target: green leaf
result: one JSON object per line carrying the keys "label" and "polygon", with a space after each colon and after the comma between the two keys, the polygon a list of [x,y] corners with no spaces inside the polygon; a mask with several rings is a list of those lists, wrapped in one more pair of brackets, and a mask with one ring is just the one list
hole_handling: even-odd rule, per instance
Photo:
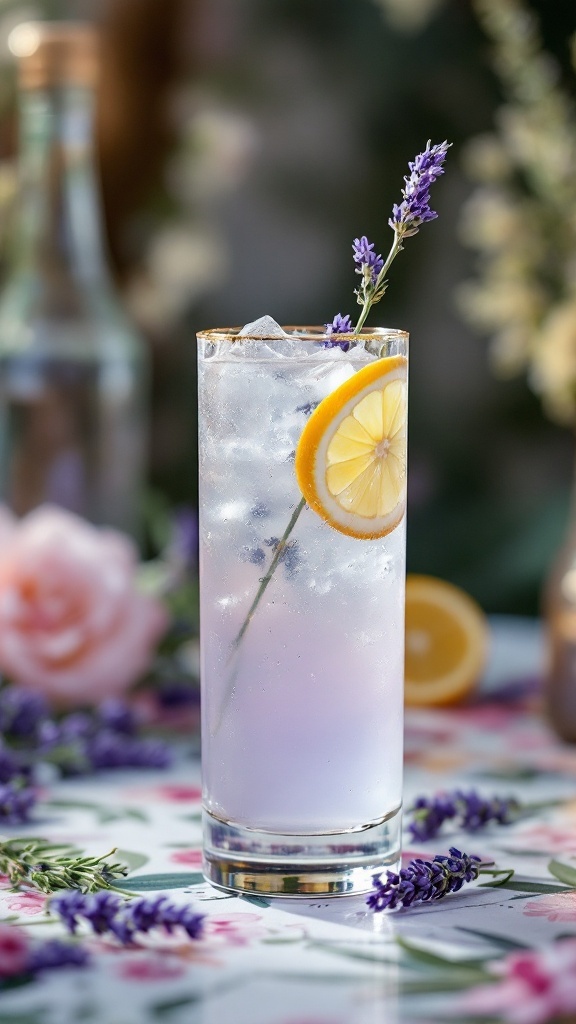
{"label": "green leaf", "polygon": [[501,949],[506,951],[522,949],[532,949],[533,947],[527,943],[523,943],[498,935],[489,932],[461,926],[457,926],[457,930],[476,937],[480,938],[500,947]]}
{"label": "green leaf", "polygon": [[149,819],[145,812],[137,808],[125,807],[127,808],[112,808],[106,805],[94,802],[67,800],[52,800],[46,801],[45,806],[57,809],[84,810],[92,812],[97,818],[100,824],[105,824],[123,819],[127,817],[144,823],[148,823]]}
{"label": "green leaf", "polygon": [[120,861],[126,864],[131,872],[136,870],[148,863],[149,857],[145,854],[138,852],[121,849],[117,849],[115,853],[115,858]]}
{"label": "green leaf", "polygon": [[192,885],[196,885],[204,881],[204,877],[200,872],[189,873],[162,873],[133,876],[127,879],[123,879],[121,884],[123,889],[130,891],[154,891],[168,889],[177,889],[186,888]]}
{"label": "green leaf", "polygon": [[567,887],[537,882],[521,881],[513,879],[498,886],[500,889],[523,893],[547,894],[560,893],[568,891]]}
{"label": "green leaf", "polygon": [[175,1011],[187,1006],[191,1006],[195,1005],[201,1001],[202,996],[196,995],[190,995],[154,1004],[150,1008],[155,1017],[160,1018],[170,1014]]}
{"label": "green leaf", "polygon": [[576,867],[571,867],[554,859],[552,859],[548,864],[548,869],[552,875],[562,882],[568,885],[572,888],[576,888]]}
{"label": "green leaf", "polygon": [[477,969],[478,959],[484,959],[480,957],[476,959],[472,958],[469,960],[455,961],[451,958],[432,953],[398,936],[396,940],[398,945],[414,959],[421,963],[429,966],[445,968],[450,965],[450,969],[459,970]]}

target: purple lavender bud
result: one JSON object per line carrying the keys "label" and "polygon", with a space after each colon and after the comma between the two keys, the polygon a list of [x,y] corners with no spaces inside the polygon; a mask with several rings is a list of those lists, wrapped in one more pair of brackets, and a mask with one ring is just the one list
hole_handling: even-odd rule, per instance
{"label": "purple lavender bud", "polygon": [[96,733],[88,742],[86,748],[86,755],[93,769],[107,769],[125,767],[162,768],[170,766],[172,760],[172,754],[167,744],[160,740],[149,738],[139,739],[103,729]]}
{"label": "purple lavender bud", "polygon": [[25,782],[29,782],[32,776],[32,767],[24,759],[23,755],[18,751],[10,750],[0,746],[0,784],[16,781]]}
{"label": "purple lavender bud", "polygon": [[83,916],[87,897],[75,888],[63,891],[51,899],[50,904],[50,910],[58,913],[66,926],[72,934],[75,934],[79,922]]}
{"label": "purple lavender bud", "polygon": [[322,346],[328,348],[340,347],[346,353],[350,347],[350,339],[340,340],[332,338],[333,335],[353,333],[353,327],[349,314],[343,316],[339,313],[334,317],[332,322],[324,324],[325,330],[328,337],[322,342]]}
{"label": "purple lavender bud", "polygon": [[84,896],[84,907],[76,912],[91,924],[93,931],[97,934],[103,934],[111,929],[115,919],[123,905],[124,901],[119,895],[108,891],[102,891]]}
{"label": "purple lavender bud", "polygon": [[22,687],[9,685],[0,689],[0,730],[5,737],[24,738],[33,736],[42,720],[48,716],[49,712],[47,703],[41,695]]}
{"label": "purple lavender bud", "polygon": [[456,814],[456,807],[449,795],[441,795],[431,798],[421,797],[416,800],[409,812],[414,816],[407,829],[414,841],[423,842],[435,838],[445,821],[452,819]]}
{"label": "purple lavender bud", "polygon": [[369,242],[367,236],[361,236],[363,237],[354,239],[352,246],[353,250],[353,257],[357,267],[356,272],[364,276],[368,276],[371,284],[375,283],[384,265],[384,261],[381,255],[375,253],[374,248],[374,244]]}
{"label": "purple lavender bud", "polygon": [[37,798],[34,790],[23,785],[22,781],[11,781],[0,785],[0,823],[5,824],[19,824],[27,822],[30,816],[30,812],[37,802]]}
{"label": "purple lavender bud", "polygon": [[137,726],[137,720],[133,710],[123,701],[117,698],[108,698],[101,703],[98,709],[98,716],[100,721],[105,727],[114,731],[128,735],[132,735],[136,732]]}
{"label": "purple lavender bud", "polygon": [[73,712],[63,717],[61,721],[57,724],[52,734],[55,739],[57,736],[58,744],[65,744],[75,740],[84,738],[90,735],[94,727],[93,717],[89,714],[85,712]]}
{"label": "purple lavender bud", "polygon": [[430,798],[422,797],[418,798],[410,810],[413,818],[408,827],[411,837],[417,841],[427,841],[436,837],[445,822],[453,819],[457,826],[467,831],[475,832],[493,822],[503,825],[511,823],[517,816],[520,809],[520,803],[513,798],[502,798],[495,796],[486,799],[473,790],[467,793],[457,790],[452,792],[435,796]]}
{"label": "purple lavender bud", "polygon": [[46,970],[50,970],[67,967],[82,967],[87,965],[90,959],[88,951],[81,946],[55,939],[51,939],[33,946],[30,951],[26,968],[27,973],[36,974]]}
{"label": "purple lavender bud", "polygon": [[388,222],[399,237],[407,237],[416,234],[421,224],[437,218],[437,213],[430,209],[430,186],[444,172],[443,166],[449,146],[447,142],[432,146],[429,139],[425,151],[409,163],[410,175],[404,178],[405,187],[402,191],[403,201],[393,206],[392,216]]}
{"label": "purple lavender bud", "polygon": [[431,862],[418,858],[413,860],[398,873],[388,871],[384,882],[379,874],[373,877],[374,889],[367,899],[367,905],[376,912],[399,907],[409,907],[416,904],[442,898],[449,893],[458,891],[463,885],[476,879],[479,874],[480,858],[463,853],[453,847],[449,849],[449,855],[437,855]]}
{"label": "purple lavender bud", "polygon": [[171,903],[168,897],[164,895],[152,898],[123,899],[116,894],[102,891],[92,895],[84,895],[75,890],[69,890],[51,900],[50,908],[58,913],[70,931],[74,933],[80,920],[84,919],[89,922],[94,932],[98,934],[111,933],[124,945],[132,943],[137,933],[144,933],[158,927],[171,931],[178,926],[183,928],[191,939],[197,939],[201,936],[204,916],[195,912],[187,905],[181,906]]}

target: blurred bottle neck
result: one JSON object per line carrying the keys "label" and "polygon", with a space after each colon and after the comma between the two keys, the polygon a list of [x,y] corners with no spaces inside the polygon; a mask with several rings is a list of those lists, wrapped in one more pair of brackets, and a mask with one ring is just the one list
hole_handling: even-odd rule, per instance
{"label": "blurred bottle neck", "polygon": [[76,85],[61,85],[47,89],[22,90],[20,98],[20,156],[19,160],[20,208],[14,242],[16,272],[38,275],[56,285],[78,286],[107,284],[108,276],[102,238],[99,192],[94,165],[94,97],[92,89]]}

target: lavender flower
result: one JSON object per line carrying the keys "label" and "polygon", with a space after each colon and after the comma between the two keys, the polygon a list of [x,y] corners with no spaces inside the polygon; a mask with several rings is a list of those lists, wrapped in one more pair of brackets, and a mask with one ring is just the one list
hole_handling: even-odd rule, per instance
{"label": "lavender flower", "polygon": [[56,939],[52,939],[33,946],[30,950],[26,966],[26,973],[36,974],[44,971],[67,967],[83,967],[89,963],[89,954],[83,947]]}
{"label": "lavender flower", "polygon": [[[382,299],[387,287],[386,275],[393,261],[402,248],[403,239],[416,234],[422,224],[437,217],[436,212],[430,209],[430,186],[443,172],[443,165],[449,146],[446,142],[432,146],[429,140],[426,149],[409,163],[410,175],[404,177],[403,202],[394,205],[388,224],[394,230],[394,240],[386,259],[376,253],[374,244],[364,235],[353,240],[353,257],[356,264],[356,273],[361,274],[361,283],[355,291],[358,303],[362,306],[362,311],[354,328],[346,328],[347,332],[354,333],[360,331],[373,305]],[[339,313],[334,319],[330,333],[337,333],[336,325],[342,320]],[[338,342],[323,342],[326,347],[334,346]]]}
{"label": "lavender flower", "polygon": [[127,900],[114,893],[102,892],[92,895],[84,895],[76,890],[69,890],[51,900],[50,910],[58,913],[70,931],[75,933],[81,920],[87,921],[96,934],[112,933],[123,945],[131,944],[139,933],[144,933],[160,926],[171,933],[177,926],[183,928],[190,938],[195,939],[201,937],[204,916],[195,912],[190,906],[173,904],[164,894],[153,899],[141,898]]}
{"label": "lavender flower", "polygon": [[385,882],[381,881],[381,875],[375,875],[373,879],[375,888],[367,899],[368,906],[376,912],[401,907],[409,907],[416,904],[442,898],[452,892],[456,892],[466,883],[476,880],[479,874],[480,858],[463,853],[454,847],[450,847],[449,855],[437,855],[430,862],[419,858],[413,860],[397,874],[388,870]]}
{"label": "lavender flower", "polygon": [[103,769],[130,767],[159,768],[167,767],[171,762],[170,748],[163,741],[134,735],[137,723],[134,714],[121,700],[106,700],[95,714],[76,712],[66,715],[59,722],[48,717],[39,724],[37,732],[37,743],[40,757],[57,765],[64,776],[79,775]]}
{"label": "lavender flower", "polygon": [[432,146],[429,139],[425,150],[409,163],[410,175],[405,177],[405,187],[402,191],[403,199],[402,203],[394,205],[392,215],[388,222],[399,238],[409,237],[417,233],[421,225],[436,218],[438,213],[430,209],[430,187],[437,178],[444,173],[443,166],[449,146],[448,141]]}
{"label": "lavender flower", "polygon": [[374,248],[374,244],[369,242],[367,236],[361,236],[363,237],[354,239],[352,246],[353,250],[353,257],[354,261],[357,265],[356,272],[369,280],[372,285],[375,284],[384,266],[384,261],[381,255],[375,253]]}
{"label": "lavender flower", "polygon": [[408,827],[412,839],[419,841],[426,841],[436,837],[444,823],[449,820],[454,821],[457,826],[467,831],[474,832],[493,822],[504,825],[512,822],[518,815],[521,805],[513,798],[501,798],[497,796],[485,798],[473,790],[467,793],[458,790],[429,798],[419,797],[410,810],[413,818]]}
{"label": "lavender flower", "polygon": [[5,738],[13,738],[20,739],[34,736],[41,721],[47,717],[49,713],[48,705],[42,696],[25,688],[17,686],[3,686],[0,690],[0,731]]}
{"label": "lavender flower", "polygon": [[134,735],[137,728],[137,721],[133,710],[123,701],[117,698],[108,698],[102,702],[98,709],[98,718],[104,726],[117,732],[128,735]]}
{"label": "lavender flower", "polygon": [[342,316],[340,313],[336,314],[331,323],[324,324],[326,333],[329,337],[322,342],[322,346],[328,348],[340,347],[346,353],[350,347],[350,339],[338,340],[334,340],[332,336],[340,334],[352,333],[354,329],[349,314]]}
{"label": "lavender flower", "polygon": [[5,824],[19,824],[29,821],[30,812],[37,802],[37,798],[34,790],[26,786],[21,779],[0,784],[0,823]]}
{"label": "lavender flower", "polygon": [[100,730],[89,739],[85,749],[86,757],[93,770],[130,767],[139,768],[165,768],[171,764],[172,756],[169,748],[163,741],[150,738],[135,738],[109,730]]}

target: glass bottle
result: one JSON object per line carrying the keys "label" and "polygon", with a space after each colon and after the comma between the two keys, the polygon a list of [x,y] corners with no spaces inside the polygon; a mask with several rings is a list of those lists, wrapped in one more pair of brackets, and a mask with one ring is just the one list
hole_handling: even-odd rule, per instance
{"label": "glass bottle", "polygon": [[0,300],[0,498],[20,516],[43,502],[56,503],[98,524],[110,525],[137,535],[144,465],[147,367],[143,343],[126,318],[113,289],[104,254],[98,191],[93,156],[93,116],[98,63],[98,38],[94,28],[78,23],[29,23],[15,28],[9,44],[19,63],[20,139],[19,171],[20,202],[7,278]]}

